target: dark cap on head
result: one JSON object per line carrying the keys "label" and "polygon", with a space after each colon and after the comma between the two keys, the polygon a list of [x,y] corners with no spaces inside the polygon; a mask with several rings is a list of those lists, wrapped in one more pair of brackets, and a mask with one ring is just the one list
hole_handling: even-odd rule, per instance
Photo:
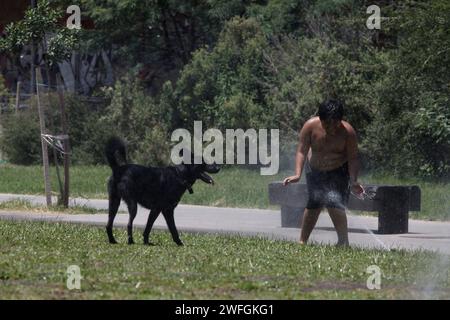
{"label": "dark cap on head", "polygon": [[318,115],[321,120],[326,120],[333,119],[342,120],[344,114],[343,105],[342,103],[336,100],[331,99],[324,102],[319,105]]}

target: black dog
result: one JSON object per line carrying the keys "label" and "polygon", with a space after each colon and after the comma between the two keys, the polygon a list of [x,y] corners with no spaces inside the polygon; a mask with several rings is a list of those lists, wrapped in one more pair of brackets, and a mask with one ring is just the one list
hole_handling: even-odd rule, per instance
{"label": "black dog", "polygon": [[147,223],[143,235],[145,244],[149,244],[149,234],[158,215],[162,212],[174,241],[178,245],[183,245],[174,222],[174,210],[186,190],[192,193],[192,186],[198,178],[209,184],[214,184],[213,179],[205,173],[217,173],[220,169],[218,165],[214,164],[209,165],[205,163],[199,164],[184,164],[162,168],[141,166],[127,163],[125,142],[115,136],[108,140],[105,150],[107,160],[113,171],[108,183],[109,203],[109,217],[106,229],[110,243],[117,243],[113,235],[113,223],[122,198],[128,206],[129,218],[127,228],[129,244],[133,244],[132,225],[137,212],[138,204],[150,210]]}

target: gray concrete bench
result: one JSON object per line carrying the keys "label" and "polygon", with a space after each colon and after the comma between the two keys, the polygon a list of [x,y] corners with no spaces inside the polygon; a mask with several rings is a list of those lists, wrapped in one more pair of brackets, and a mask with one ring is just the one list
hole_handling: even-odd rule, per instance
{"label": "gray concrete bench", "polygon": [[[351,194],[347,208],[353,210],[374,212],[378,211],[378,233],[383,234],[396,234],[408,232],[408,227],[409,211],[420,211],[421,207],[421,189],[417,186],[398,186],[376,185],[364,185],[366,192],[371,195],[370,199],[360,200]],[[308,196],[306,185],[298,183],[283,186],[281,182],[274,182],[269,184],[269,198],[270,204],[281,205],[281,226],[286,227],[301,228],[303,212],[307,202]]]}

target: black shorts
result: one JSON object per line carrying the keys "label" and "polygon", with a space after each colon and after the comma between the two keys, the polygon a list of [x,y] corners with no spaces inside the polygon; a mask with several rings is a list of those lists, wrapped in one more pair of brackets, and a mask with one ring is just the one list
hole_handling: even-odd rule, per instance
{"label": "black shorts", "polygon": [[343,164],[341,167],[330,171],[321,171],[311,168],[308,161],[306,164],[306,175],[308,195],[308,202],[306,208],[311,209],[316,209],[325,207],[330,208],[336,208],[344,210],[347,205],[350,191],[349,184],[349,180],[348,163]]}

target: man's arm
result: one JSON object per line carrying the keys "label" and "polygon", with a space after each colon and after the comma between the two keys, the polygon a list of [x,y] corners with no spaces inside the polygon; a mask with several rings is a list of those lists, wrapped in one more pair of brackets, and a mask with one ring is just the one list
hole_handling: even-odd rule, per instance
{"label": "man's arm", "polygon": [[358,151],[357,138],[356,133],[352,126],[346,123],[347,134],[347,138],[346,149],[348,164],[351,186],[359,188],[360,186],[358,182],[358,177],[360,166],[358,155]]}
{"label": "man's arm", "polygon": [[296,154],[295,167],[295,175],[288,177],[284,179],[283,184],[286,185],[290,183],[298,182],[301,177],[305,159],[310,148],[311,140],[310,142],[311,132],[311,125],[310,121],[307,121],[300,131],[299,136],[299,142],[297,146]]}

